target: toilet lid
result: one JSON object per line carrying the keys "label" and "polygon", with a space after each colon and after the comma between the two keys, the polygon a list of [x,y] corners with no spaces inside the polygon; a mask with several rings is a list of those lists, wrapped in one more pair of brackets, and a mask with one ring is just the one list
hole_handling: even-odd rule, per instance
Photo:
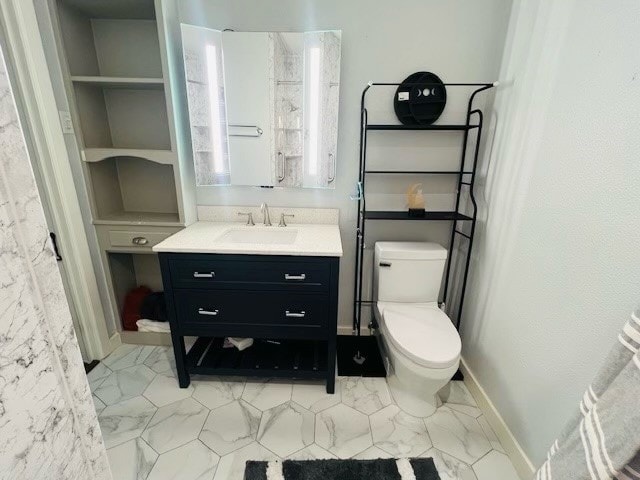
{"label": "toilet lid", "polygon": [[433,306],[420,306],[404,305],[385,308],[383,315],[384,323],[389,335],[391,343],[414,362],[430,368],[447,368],[453,366],[459,359],[461,351],[461,341],[458,333],[448,316],[438,308]]}

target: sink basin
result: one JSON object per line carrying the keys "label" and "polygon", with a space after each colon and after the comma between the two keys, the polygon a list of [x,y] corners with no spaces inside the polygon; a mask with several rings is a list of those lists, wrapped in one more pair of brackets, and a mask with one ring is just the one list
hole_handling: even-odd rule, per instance
{"label": "sink basin", "polygon": [[228,243],[244,243],[289,245],[294,243],[298,233],[297,229],[286,228],[270,229],[253,228],[231,229],[226,231],[216,239],[217,242]]}

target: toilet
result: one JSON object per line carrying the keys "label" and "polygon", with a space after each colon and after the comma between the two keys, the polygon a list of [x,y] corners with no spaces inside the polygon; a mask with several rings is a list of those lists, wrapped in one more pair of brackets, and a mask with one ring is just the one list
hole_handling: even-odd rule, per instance
{"label": "toilet", "polygon": [[387,368],[387,380],[394,399],[400,408],[408,414],[424,417],[433,414],[437,407],[437,392],[449,382],[458,369],[461,352],[461,342],[458,332],[449,318],[437,305],[448,250],[436,243],[420,242],[376,242],[375,247],[374,280],[375,317],[378,325],[377,337],[380,349]]}

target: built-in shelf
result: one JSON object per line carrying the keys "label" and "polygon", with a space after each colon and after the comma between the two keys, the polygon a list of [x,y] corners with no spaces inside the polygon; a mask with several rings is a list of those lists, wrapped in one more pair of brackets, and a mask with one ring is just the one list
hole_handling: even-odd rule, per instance
{"label": "built-in shelf", "polygon": [[149,88],[143,84],[115,86],[111,84],[102,86],[94,83],[74,83],[73,87],[76,106],[80,121],[84,148],[110,148],[171,150],[171,143],[165,93],[163,89]]}
{"label": "built-in shelf", "polygon": [[425,125],[413,125],[391,124],[370,124],[366,126],[366,130],[392,130],[390,131],[406,130],[410,131],[415,130],[459,131],[463,131],[473,129],[478,127],[478,125],[455,124],[443,125],[445,124]]}
{"label": "built-in shelf", "polygon": [[[156,9],[170,11],[177,7],[178,0],[56,0],[50,2],[56,46],[60,48],[56,68],[62,67],[67,97],[82,161],[80,167],[90,205],[90,218],[96,233],[112,311],[118,316],[122,314],[126,295],[134,288],[144,285],[155,291],[163,291],[158,255],[152,252],[151,245],[123,244],[113,240],[112,234],[132,239],[138,236],[154,239],[174,232],[184,227],[185,219],[195,217],[195,185],[183,181],[184,168],[191,169],[190,159],[180,157],[178,146],[184,139],[176,127],[174,113],[185,111],[184,99],[171,96],[172,85],[184,62],[180,50],[166,48],[179,31],[179,26],[162,15],[156,16]],[[124,331],[117,319],[113,325],[107,320],[107,332],[109,336],[121,330],[123,342],[142,344],[170,344],[169,335],[153,332]]]}
{"label": "built-in shelf", "polygon": [[97,225],[105,224],[114,225],[136,225],[159,226],[174,226],[180,222],[178,213],[138,212],[139,211],[121,211],[117,212],[111,212],[101,215],[100,218],[94,219],[93,223]]}
{"label": "built-in shelf", "polygon": [[60,3],[78,10],[80,14],[89,18],[96,19],[133,19],[134,21],[145,20],[154,20],[156,17],[154,4],[153,0],[137,0],[133,1],[127,0],[116,0],[99,1],[93,0],[89,1],[75,0],[61,0]]}
{"label": "built-in shelf", "polygon": [[99,162],[86,163],[88,176],[90,181],[94,208],[94,224],[170,225],[178,223],[180,219],[175,182],[174,166],[156,163],[140,157],[124,156],[114,156]]}
{"label": "built-in shelf", "polygon": [[423,220],[440,221],[450,221],[455,220],[468,221],[473,219],[466,215],[452,211],[426,211],[424,215],[419,217],[409,215],[408,211],[364,211],[364,219],[375,220],[406,220],[417,221]]}
{"label": "built-in shelf", "polygon": [[71,76],[71,79],[74,84],[88,84],[96,86],[114,88],[132,88],[143,89],[145,88],[160,89],[164,88],[164,81],[162,78],[126,77],[92,76]]}
{"label": "built-in shelf", "polygon": [[172,165],[176,163],[177,159],[176,153],[169,150],[137,149],[115,148],[88,148],[84,150],[84,161],[89,163],[102,161],[114,157],[139,157],[159,164]]}
{"label": "built-in shelf", "polygon": [[[146,252],[131,253],[106,251],[104,255],[108,274],[108,279],[114,302],[114,309],[118,316],[123,315],[127,296],[134,288],[144,286],[155,292],[163,291],[163,286],[158,255]],[[123,329],[121,340],[127,342],[144,344],[148,343],[167,344],[167,334],[156,332],[141,332]],[[132,321],[131,328],[136,325]],[[126,326],[122,321],[122,327]]]}

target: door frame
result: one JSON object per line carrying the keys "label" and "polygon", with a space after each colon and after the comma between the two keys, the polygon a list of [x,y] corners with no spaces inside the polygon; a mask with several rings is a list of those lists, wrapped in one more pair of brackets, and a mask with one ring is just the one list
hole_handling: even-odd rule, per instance
{"label": "door frame", "polygon": [[64,258],[69,290],[70,301],[74,306],[89,360],[102,359],[120,344],[119,334],[109,337],[105,317],[81,212],[51,81],[39,29],[33,0],[0,0],[0,19],[5,40],[7,62],[13,71],[14,89],[22,108],[20,115],[24,131],[29,134],[32,162],[36,163],[42,178],[43,196],[50,202],[48,206]]}

